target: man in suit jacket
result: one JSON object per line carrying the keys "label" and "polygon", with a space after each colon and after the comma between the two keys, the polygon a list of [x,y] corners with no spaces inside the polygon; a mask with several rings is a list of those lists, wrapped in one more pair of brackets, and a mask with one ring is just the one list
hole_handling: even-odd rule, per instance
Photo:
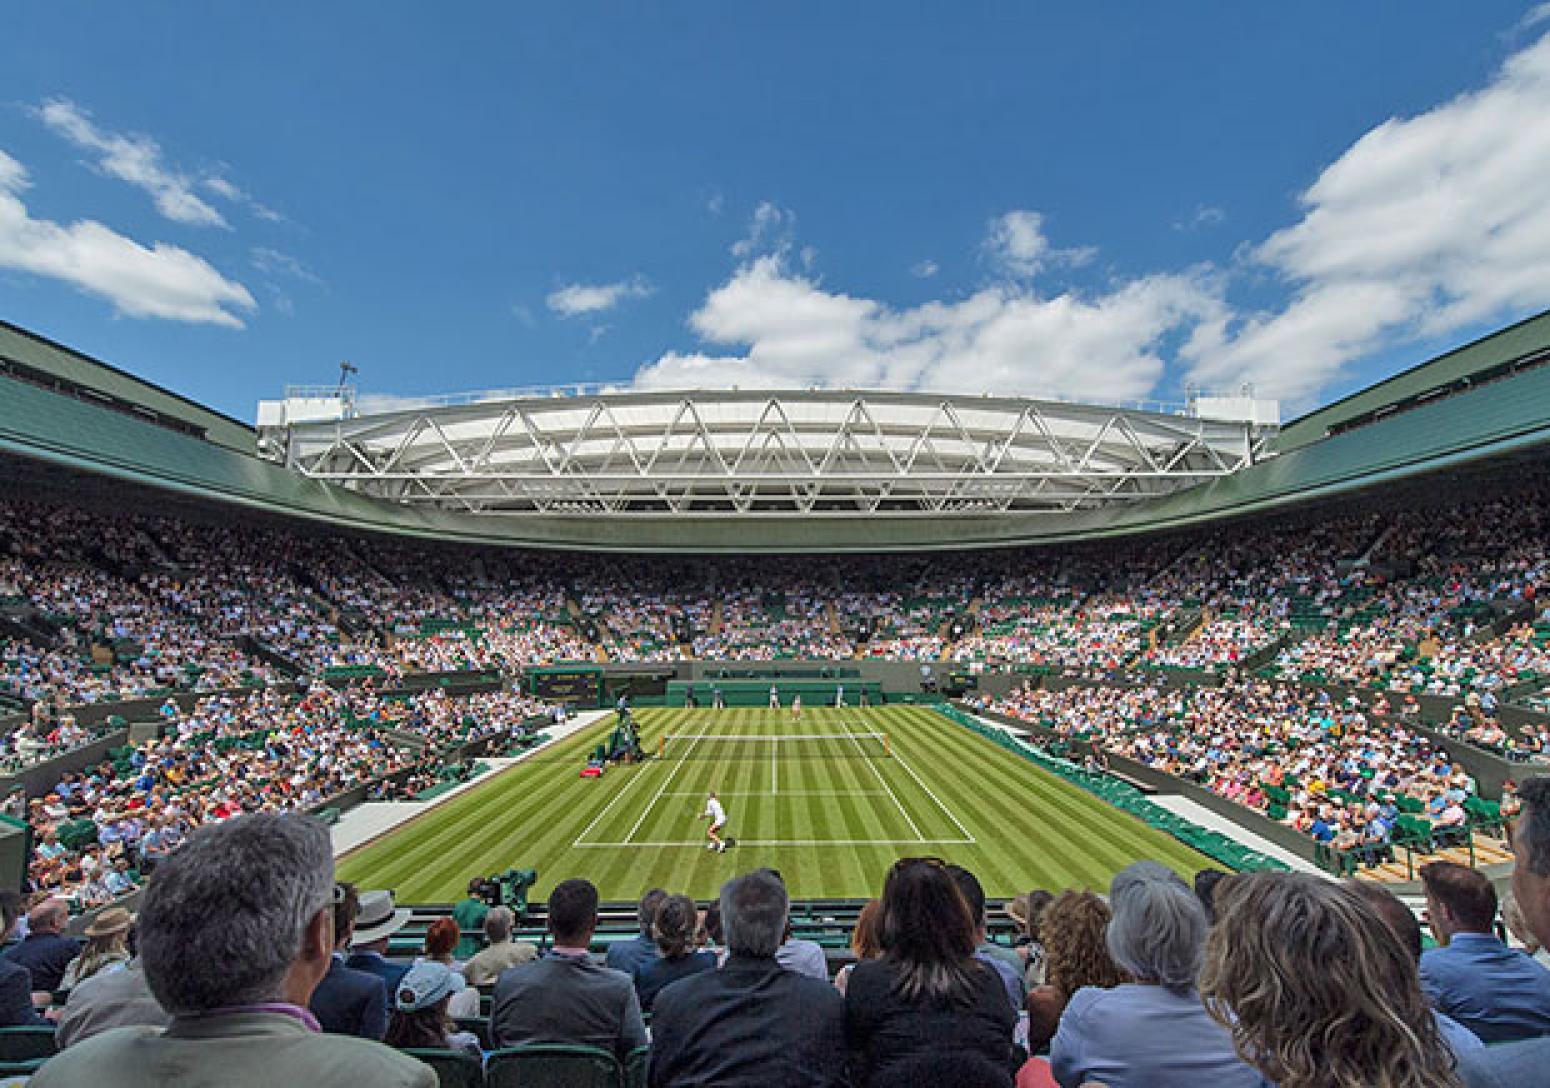
{"label": "man in suit jacket", "polygon": [[373,1041],[321,1033],[305,1005],[331,963],[334,897],[333,852],[328,829],[317,820],[297,814],[241,815],[198,829],[182,848],[161,863],[148,887],[138,921],[142,962],[151,991],[173,1018],[168,1028],[123,1027],[97,1035],[52,1056],[32,1078],[30,1088],[205,1088],[265,1088],[280,1084],[311,1088],[436,1088],[437,1074],[427,1065]]}
{"label": "man in suit jacket", "polygon": [[1550,1034],[1550,973],[1526,953],[1507,947],[1493,932],[1499,902],[1495,888],[1483,874],[1455,862],[1433,862],[1420,869],[1431,926],[1442,947],[1426,951],[1420,959],[1420,980],[1432,1006],[1462,1024],[1488,1044]]}
{"label": "man in suit jacket", "polygon": [[[1542,945],[1550,946],[1550,776],[1537,776],[1522,782],[1517,791],[1523,806],[1513,830],[1515,863],[1512,881],[1514,895],[1530,930]],[[1510,1088],[1543,1083],[1546,1069],[1550,1069],[1550,1033],[1539,1037],[1490,1047],[1462,1055],[1458,1069],[1469,1088]]]}
{"label": "man in suit jacket", "polygon": [[782,881],[768,870],[759,870],[728,882],[721,891],[722,921],[729,957],[719,970],[699,973],[669,984],[658,994],[653,1005],[651,1087],[715,1084],[720,1088],[751,1088],[774,1084],[787,1088],[838,1088],[846,1083],[845,1001],[831,984],[784,969],[775,958],[788,924],[788,897]]}
{"label": "man in suit jacket", "polygon": [[636,992],[630,976],[592,962],[588,951],[598,918],[598,891],[589,881],[576,879],[560,882],[548,898],[548,918],[555,945],[543,959],[505,969],[496,984],[490,1031],[498,1048],[540,1042],[590,1045],[605,1049],[624,1060],[633,1049],[646,1045],[647,1038]]}
{"label": "man in suit jacket", "polygon": [[35,992],[51,992],[58,989],[68,964],[80,953],[81,942],[63,935],[69,920],[68,905],[60,898],[48,898],[33,908],[28,917],[29,932],[24,939],[5,953],[5,958],[29,971],[31,976],[31,989]]}
{"label": "man in suit jacket", "polygon": [[388,996],[386,982],[378,975],[346,966],[344,953],[354,934],[359,902],[354,884],[339,883],[340,896],[334,907],[335,947],[328,972],[313,993],[309,1006],[325,1032],[381,1040],[386,1032],[388,1021]]}
{"label": "man in suit jacket", "polygon": [[376,975],[384,981],[390,1000],[409,967],[385,960],[391,937],[407,924],[412,912],[406,908],[397,908],[391,891],[372,890],[359,894],[359,909],[351,946],[353,951],[343,966]]}
{"label": "man in suit jacket", "polygon": [[[48,1023],[36,1011],[32,1002],[31,976],[27,969],[6,959],[0,959],[0,1027],[36,1026]],[[0,945],[9,940],[17,924],[19,899],[14,895],[0,896]]]}

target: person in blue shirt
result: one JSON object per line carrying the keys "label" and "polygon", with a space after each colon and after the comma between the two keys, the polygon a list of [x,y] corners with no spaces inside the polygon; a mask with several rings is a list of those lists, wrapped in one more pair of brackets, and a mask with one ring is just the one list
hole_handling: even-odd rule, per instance
{"label": "person in blue shirt", "polygon": [[1191,888],[1165,866],[1143,860],[1129,866],[1114,877],[1110,897],[1113,914],[1104,937],[1112,958],[1135,980],[1110,989],[1083,987],[1072,996],[1064,1011],[1050,1049],[1050,1068],[1062,1088],[1097,1082],[1112,1088],[1193,1088],[1199,1084],[1222,1088],[1261,1088],[1260,1074],[1236,1054],[1231,1033],[1209,1015],[1195,987],[1209,924],[1205,909]]}
{"label": "person in blue shirt", "polygon": [[1420,869],[1432,931],[1442,946],[1423,953],[1420,970],[1423,987],[1433,1005],[1474,1032],[1483,1042],[1490,1044],[1550,1034],[1550,973],[1524,952],[1507,947],[1494,933],[1498,902],[1495,888],[1485,876],[1461,864],[1437,861]]}
{"label": "person in blue shirt", "polygon": [[639,902],[638,913],[639,935],[624,941],[615,941],[608,946],[605,959],[606,966],[633,977],[638,969],[658,957],[660,953],[653,935],[653,925],[658,908],[667,897],[667,892],[660,888],[653,888],[646,892]]}
{"label": "person in blue shirt", "polygon": [[[1523,807],[1513,829],[1514,865],[1511,888],[1529,929],[1541,943],[1550,943],[1550,776],[1538,776],[1525,780],[1516,791]],[[1550,1034],[1491,1047],[1463,1056],[1458,1069],[1468,1088],[1508,1088],[1545,1083],[1550,1066]]]}

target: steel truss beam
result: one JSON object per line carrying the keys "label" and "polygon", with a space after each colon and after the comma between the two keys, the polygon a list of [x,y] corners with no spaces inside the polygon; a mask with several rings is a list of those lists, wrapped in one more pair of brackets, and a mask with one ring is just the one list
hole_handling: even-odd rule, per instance
{"label": "steel truss beam", "polygon": [[1273,429],[1245,423],[1056,402],[901,394],[750,394],[733,392],[522,399],[290,425],[278,443],[294,471],[392,501],[484,513],[724,516],[968,516],[1133,503],[1237,472],[1260,456]]}

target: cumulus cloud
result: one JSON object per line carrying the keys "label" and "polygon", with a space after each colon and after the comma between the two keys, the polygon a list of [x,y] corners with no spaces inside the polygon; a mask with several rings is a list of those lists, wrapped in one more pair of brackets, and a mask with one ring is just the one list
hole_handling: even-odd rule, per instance
{"label": "cumulus cloud", "polygon": [[1043,217],[1039,212],[1027,210],[1013,210],[995,218],[990,222],[984,246],[985,252],[999,269],[1014,277],[1031,278],[1047,268],[1055,265],[1076,266],[1087,263],[1097,254],[1093,247],[1055,249],[1045,235]]}
{"label": "cumulus cloud", "polygon": [[1214,283],[1202,273],[1144,277],[1088,299],[1068,293],[1046,298],[1017,285],[996,285],[957,302],[933,302],[904,310],[825,289],[810,277],[793,271],[781,254],[766,254],[743,265],[690,316],[690,328],[707,343],[725,351],[668,354],[637,372],[636,385],[645,388],[805,387],[809,386],[1003,392],[1099,399],[1132,399],[1147,396],[1163,373],[1163,341],[1222,315]]}
{"label": "cumulus cloud", "polygon": [[0,149],[0,266],[63,281],[109,301],[125,316],[243,327],[237,313],[256,310],[256,302],[246,287],[223,276],[205,260],[181,248],[158,242],[146,247],[93,220],[82,220],[66,225],[32,216],[21,197],[30,184],[24,166]]}
{"label": "cumulus cloud", "polygon": [[105,174],[137,187],[151,196],[157,209],[164,217],[182,224],[198,226],[227,226],[226,221],[219,211],[195,192],[198,181],[165,164],[159,144],[148,136],[107,132],[98,127],[87,112],[68,99],[57,98],[45,101],[37,113],[47,127],[79,148],[94,153],[96,167]]}
{"label": "cumulus cloud", "polygon": [[1379,347],[1417,337],[1441,335],[1481,322],[1550,305],[1550,123],[1550,39],[1548,35],[1510,58],[1488,85],[1414,117],[1390,119],[1367,133],[1324,170],[1301,197],[1302,218],[1250,250],[1249,261],[1287,286],[1291,300],[1282,308],[1246,315],[1206,331],[1186,354],[1191,381],[1218,388],[1251,381],[1262,394],[1295,400],[1308,398],[1337,378],[1349,364]]}
{"label": "cumulus cloud", "polygon": [[592,315],[612,310],[624,301],[648,297],[652,292],[652,286],[640,276],[631,279],[605,284],[568,284],[547,295],[546,304],[550,310],[565,318]]}
{"label": "cumulus cloud", "polygon": [[[1292,224],[1242,248],[1230,265],[1150,273],[1081,290],[1051,290],[1040,277],[1091,261],[1094,249],[1053,246],[1039,211],[1017,208],[991,219],[982,244],[992,281],[969,297],[903,309],[828,287],[793,252],[794,214],[772,203],[761,204],[733,252],[739,266],[689,317],[701,349],[670,352],[638,370],[641,386],[851,386],[1008,392],[1124,400],[1152,395],[1161,384],[1227,391],[1251,383],[1258,394],[1306,406],[1358,361],[1383,348],[1466,331],[1550,306],[1550,74],[1550,34],[1512,55],[1488,84],[1415,116],[1388,120],[1368,132],[1327,166],[1301,196]],[[1236,289],[1278,285],[1284,302],[1259,310],[1233,306]],[[1204,203],[1174,225],[1181,230],[1214,225],[1226,219],[1220,209]]]}

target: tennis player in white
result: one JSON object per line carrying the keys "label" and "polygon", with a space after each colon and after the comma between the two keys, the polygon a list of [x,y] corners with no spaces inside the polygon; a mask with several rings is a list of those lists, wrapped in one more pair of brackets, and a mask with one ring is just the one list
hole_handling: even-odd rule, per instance
{"label": "tennis player in white", "polygon": [[713,790],[708,795],[707,805],[701,817],[710,821],[707,831],[708,838],[707,849],[724,852],[728,845],[735,844],[735,840],[729,837],[724,841],[719,832],[727,822],[726,811]]}

